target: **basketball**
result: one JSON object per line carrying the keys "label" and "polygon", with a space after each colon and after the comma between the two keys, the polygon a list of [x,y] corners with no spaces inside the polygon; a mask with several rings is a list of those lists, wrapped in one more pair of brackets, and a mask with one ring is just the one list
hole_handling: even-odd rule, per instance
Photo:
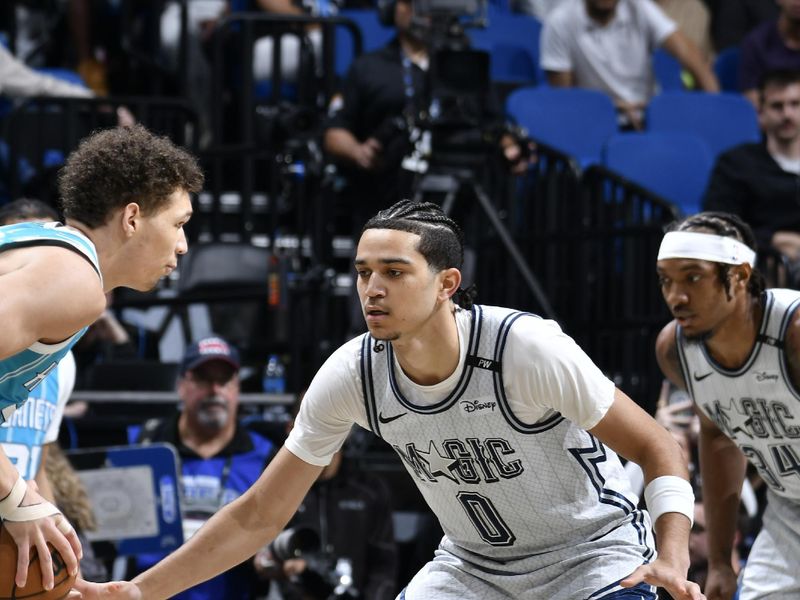
{"label": "basketball", "polygon": [[70,576],[64,562],[58,553],[50,546],[54,572],[54,586],[52,590],[46,592],[42,586],[40,565],[36,549],[32,547],[27,582],[24,588],[18,588],[14,582],[15,578],[17,557],[17,549],[11,535],[0,525],[0,600],[60,600],[68,595],[76,576]]}

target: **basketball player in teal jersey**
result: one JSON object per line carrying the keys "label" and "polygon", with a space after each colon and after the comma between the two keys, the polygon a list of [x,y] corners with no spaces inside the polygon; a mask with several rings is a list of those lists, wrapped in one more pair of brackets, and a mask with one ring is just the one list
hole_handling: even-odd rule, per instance
{"label": "basketball player in teal jersey", "polygon": [[[708,541],[709,570],[705,590],[709,600],[731,600],[738,588],[740,600],[792,600],[800,598],[800,360],[800,291],[785,289],[765,289],[764,278],[756,268],[755,238],[749,227],[736,215],[718,212],[703,212],[686,218],[664,236],[658,255],[657,267],[663,296],[674,317],[658,337],[656,351],[661,369],[670,382],[692,395],[700,420],[699,448]],[[768,488],[763,524],[738,580],[731,561],[742,485],[748,460],[758,471]]]}
{"label": "basketball player in teal jersey", "polygon": [[[699,586],[686,580],[693,496],[680,450],[671,435],[614,386],[556,323],[510,309],[475,305],[460,288],[463,251],[460,228],[434,204],[401,202],[367,222],[356,251],[357,286],[369,332],[342,345],[322,366],[308,389],[288,441],[253,487],[210,519],[188,543],[131,582],[75,585],[86,600],[163,600],[248,558],[283,529],[309,488],[345,440],[354,422],[373,431],[395,449],[446,532],[435,556],[410,582],[400,597],[407,600],[655,600],[655,586],[665,586],[676,600],[701,600]],[[639,463],[645,474],[648,511],[640,510],[615,451]],[[651,529],[651,520],[657,534],[658,556]]]}
{"label": "basketball player in teal jersey", "polygon": [[[120,286],[148,291],[177,265],[177,257],[188,249],[182,227],[193,213],[189,194],[200,190],[203,176],[193,158],[167,140],[153,135],[141,126],[102,131],[89,137],[69,157],[58,180],[66,223],[24,223],[0,227],[0,408],[0,423],[8,420],[41,383],[93,321],[105,310],[105,292]],[[48,541],[59,551],[71,572],[76,572],[81,551],[75,531],[58,510],[39,495],[34,484],[25,482],[6,456],[0,452],[0,520],[18,545],[17,586],[25,585],[31,547],[37,548],[45,587],[52,587],[53,579]]]}
{"label": "basketball player in teal jersey", "polygon": [[[35,479],[40,492],[45,498],[53,500],[53,493],[45,466],[50,445],[56,442],[65,407],[74,386],[76,374],[76,363],[70,351],[32,392],[21,408],[0,425],[0,448],[11,461],[24,480]],[[54,208],[38,200],[32,199],[19,199],[0,207],[0,226],[28,222],[53,222],[58,220],[58,215]]]}

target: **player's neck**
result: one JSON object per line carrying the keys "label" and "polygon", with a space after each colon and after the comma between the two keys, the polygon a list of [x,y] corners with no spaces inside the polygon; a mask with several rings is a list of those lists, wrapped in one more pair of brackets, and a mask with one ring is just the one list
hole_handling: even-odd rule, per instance
{"label": "player's neck", "polygon": [[800,160],[800,136],[797,137],[791,140],[784,141],[768,135],[767,140],[767,147],[768,151],[773,157],[778,156],[790,160]]}
{"label": "player's neck", "polygon": [[737,307],[731,314],[726,321],[717,328],[712,336],[705,342],[707,350],[713,359],[723,367],[730,369],[737,369],[746,362],[751,353],[760,329],[763,313],[763,307],[759,298],[755,298],[748,293],[737,302]]}
{"label": "player's neck", "polygon": [[230,443],[233,437],[235,429],[233,421],[229,422],[222,430],[215,432],[190,427],[187,416],[184,413],[179,420],[179,433],[182,443],[193,451],[199,456],[205,459],[215,456]]}
{"label": "player's neck", "polygon": [[400,365],[406,376],[419,385],[434,385],[448,378],[458,367],[460,355],[460,345],[457,326],[451,303],[448,302],[437,310],[426,323],[421,326],[417,334],[406,336],[392,342],[393,349]]}
{"label": "player's neck", "polygon": [[[127,259],[121,260],[115,259],[116,253],[112,249],[117,247],[112,238],[108,226],[102,226],[94,229],[79,221],[71,219],[66,219],[65,224],[79,231],[92,242],[97,253],[98,261],[103,280],[104,292],[108,292],[123,285],[121,280],[117,273],[124,273],[126,263],[130,268]],[[120,263],[119,267],[115,266]]]}

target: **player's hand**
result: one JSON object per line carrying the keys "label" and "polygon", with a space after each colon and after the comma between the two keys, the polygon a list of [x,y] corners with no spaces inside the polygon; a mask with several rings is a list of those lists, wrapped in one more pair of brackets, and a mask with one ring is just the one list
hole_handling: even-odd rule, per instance
{"label": "player's hand", "polygon": [[658,559],[649,564],[642,565],[631,574],[620,582],[621,586],[627,588],[633,587],[643,582],[652,585],[665,588],[675,600],[706,600],[698,585],[693,582],[688,581],[680,571],[666,562]]}
{"label": "player's hand", "polygon": [[101,584],[89,582],[79,578],[68,595],[66,600],[142,600],[143,598],[141,591],[136,584],[124,581],[119,581]]}
{"label": "player's hand", "polygon": [[[54,575],[51,554],[46,544],[50,543],[63,559],[70,575],[77,575],[79,566],[79,560],[82,556],[81,544],[74,529],[61,513],[39,519],[27,521],[4,520],[3,525],[16,543],[18,550],[17,570],[14,583],[19,587],[24,587],[27,581],[27,573],[30,560],[30,550],[33,546],[38,553],[43,585],[46,590],[52,589],[54,582]],[[25,495],[19,507],[32,506],[46,502],[39,494],[35,482],[28,481]]]}
{"label": "player's hand", "polygon": [[716,568],[710,565],[706,581],[706,593],[708,600],[731,600],[736,592],[738,583],[736,574],[732,568],[728,566],[721,568]]}

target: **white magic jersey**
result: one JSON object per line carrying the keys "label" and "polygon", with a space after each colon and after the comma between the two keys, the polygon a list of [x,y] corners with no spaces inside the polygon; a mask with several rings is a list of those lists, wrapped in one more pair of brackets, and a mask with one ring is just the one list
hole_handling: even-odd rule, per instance
{"label": "white magic jersey", "polygon": [[737,370],[728,370],[717,364],[708,354],[703,343],[685,340],[679,327],[676,334],[682,371],[687,388],[700,410],[712,420],[718,428],[736,443],[774,493],[785,498],[800,499],[800,394],[791,383],[783,350],[786,329],[792,314],[800,301],[800,292],[783,289],[773,289],[766,292],[765,309],[756,343],[745,364]]}
{"label": "white magic jersey", "polygon": [[[503,354],[509,330],[518,319],[539,319],[532,315],[495,307],[475,306],[465,368],[453,392],[434,405],[420,407],[405,398],[398,385],[391,343],[377,343],[368,335],[363,336],[361,377],[370,428],[393,446],[447,534],[441,547],[481,570],[480,577],[518,598],[581,599],[602,597],[615,587],[619,580],[655,557],[648,514],[636,508],[636,500],[616,454],[588,433],[553,411],[534,424],[523,423],[511,412],[502,374]],[[511,590],[510,579],[520,586]]]}

